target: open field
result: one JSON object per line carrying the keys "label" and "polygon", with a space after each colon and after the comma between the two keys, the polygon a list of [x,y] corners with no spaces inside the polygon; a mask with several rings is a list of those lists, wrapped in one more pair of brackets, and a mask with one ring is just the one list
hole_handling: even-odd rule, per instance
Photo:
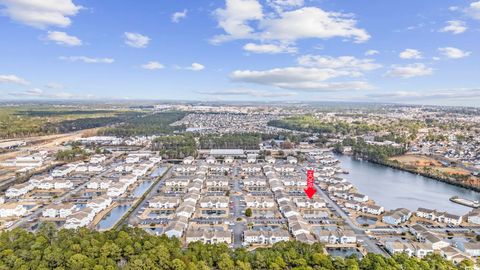
{"label": "open field", "polygon": [[401,156],[393,157],[388,160],[392,160],[391,161],[395,160],[405,165],[420,168],[429,167],[443,173],[454,174],[469,175],[470,173],[469,171],[463,168],[459,167],[447,167],[443,166],[441,162],[433,158],[425,156],[413,155],[403,155]]}

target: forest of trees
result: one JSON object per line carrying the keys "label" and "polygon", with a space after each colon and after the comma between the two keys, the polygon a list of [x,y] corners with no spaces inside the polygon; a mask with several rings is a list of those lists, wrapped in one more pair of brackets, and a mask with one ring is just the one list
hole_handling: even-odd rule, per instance
{"label": "forest of trees", "polygon": [[0,111],[0,139],[11,138],[18,138],[53,134],[69,132],[85,129],[101,127],[118,123],[123,122],[142,114],[137,112],[127,112],[104,110],[86,110],[36,109],[28,109],[20,110],[16,108],[2,108]]}
{"label": "forest of trees", "polygon": [[268,123],[268,125],[276,127],[281,128],[292,130],[323,134],[339,133],[344,135],[349,134],[361,135],[371,131],[377,131],[381,128],[379,126],[371,125],[359,122],[348,123],[339,121],[331,122],[326,122],[311,115],[305,115],[301,116],[296,116],[283,119],[279,120],[273,120]]}
{"label": "forest of trees", "polygon": [[282,270],[286,269],[299,270],[312,270],[316,269],[329,270],[438,270],[468,269],[474,264],[470,261],[465,261],[458,265],[444,260],[438,255],[430,255],[423,259],[411,258],[404,254],[396,255],[390,258],[385,258],[380,255],[370,254],[360,260],[355,257],[344,258],[327,256],[324,252],[321,244],[308,245],[298,242],[280,242],[269,248],[260,248],[249,252],[245,248],[231,249],[225,244],[210,245],[196,242],[184,249],[178,239],[170,239],[165,236],[154,236],[138,228],[126,228],[102,232],[94,231],[84,228],[77,230],[56,230],[54,225],[46,223],[40,226],[36,234],[20,229],[0,233],[0,269],[92,269],[96,270],[113,269],[205,270],[209,269],[228,270],[247,270],[251,269],[268,270]]}
{"label": "forest of trees", "polygon": [[240,133],[236,134],[210,135],[204,135],[199,138],[199,148],[202,149],[259,149],[259,145],[262,141],[262,137],[260,134],[250,133]]}
{"label": "forest of trees", "polygon": [[343,152],[343,147],[347,146],[351,146],[353,155],[359,157],[367,159],[373,161],[378,162],[382,162],[391,157],[404,154],[406,151],[406,149],[402,147],[398,147],[383,145],[374,145],[366,143],[363,139],[345,138],[343,142],[335,145],[335,150],[339,152]]}
{"label": "forest of trees", "polygon": [[103,135],[109,135],[121,137],[149,135],[154,135],[171,134],[175,131],[184,130],[184,127],[173,127],[169,125],[183,118],[187,114],[184,112],[161,112],[159,113],[150,114],[144,115],[138,115],[135,117],[131,117],[127,119],[121,124],[115,127],[106,128],[99,132]]}
{"label": "forest of trees", "polygon": [[159,151],[161,156],[164,158],[177,159],[181,159],[188,156],[196,156],[196,151],[197,151],[195,138],[190,134],[186,134],[184,135],[178,135],[164,136],[156,138],[152,143],[152,150]]}
{"label": "forest of trees", "polygon": [[87,152],[85,150],[78,147],[74,147],[71,149],[58,151],[56,155],[56,160],[61,161],[67,162],[71,162],[79,160],[83,160],[87,158],[89,156]]}

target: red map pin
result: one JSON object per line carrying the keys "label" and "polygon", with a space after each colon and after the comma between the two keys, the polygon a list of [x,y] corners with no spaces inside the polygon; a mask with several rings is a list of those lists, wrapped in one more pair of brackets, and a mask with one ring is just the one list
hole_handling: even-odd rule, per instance
{"label": "red map pin", "polygon": [[313,199],[312,198],[316,192],[317,191],[314,186],[314,170],[307,170],[307,188],[305,189],[304,190],[309,199]]}

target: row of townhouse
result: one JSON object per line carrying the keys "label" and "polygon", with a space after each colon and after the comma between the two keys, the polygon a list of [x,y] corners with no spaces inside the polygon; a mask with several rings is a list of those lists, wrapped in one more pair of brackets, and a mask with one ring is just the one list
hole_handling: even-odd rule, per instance
{"label": "row of townhouse", "polygon": [[363,203],[355,201],[347,200],[344,204],[345,207],[353,210],[370,214],[375,215],[380,215],[385,211],[383,206],[379,206],[374,204]]}
{"label": "row of townhouse", "polygon": [[462,223],[463,217],[458,215],[451,214],[446,212],[440,212],[436,210],[429,209],[423,208],[418,208],[415,214],[419,217],[446,224],[458,226]]}
{"label": "row of townhouse", "polygon": [[220,243],[231,244],[232,242],[232,232],[224,230],[216,229],[210,229],[202,228],[198,229],[190,228],[186,231],[186,243],[188,244],[194,242],[201,242],[205,244],[216,244]]}
{"label": "row of townhouse", "polygon": [[70,163],[56,168],[51,171],[51,176],[54,177],[65,177],[71,173],[73,173],[78,165],[78,163]]}
{"label": "row of townhouse", "polygon": [[28,212],[27,208],[23,205],[18,203],[12,202],[8,202],[10,203],[4,203],[0,204],[0,218],[18,217],[25,216]]}
{"label": "row of townhouse", "polygon": [[106,195],[103,195],[96,197],[87,202],[86,207],[80,210],[74,212],[67,216],[66,221],[64,227],[68,229],[73,229],[88,226],[93,220],[96,214],[109,207],[113,202],[111,197]]}
{"label": "row of townhouse", "polygon": [[8,188],[5,193],[5,196],[9,198],[19,197],[24,195],[31,191],[35,188],[31,183],[27,182],[23,183],[16,184]]}
{"label": "row of townhouse", "polygon": [[296,206],[289,196],[288,196],[281,190],[274,192],[275,198],[279,206],[279,210],[286,219],[287,217],[287,222],[290,233],[294,236],[297,241],[308,243],[312,243],[315,241],[314,237],[310,233],[311,227],[305,219],[301,215]]}
{"label": "row of townhouse", "polygon": [[327,191],[331,193],[332,193],[336,191],[346,192],[352,189],[353,187],[353,185],[351,183],[347,182],[342,182],[344,183],[340,183],[329,185],[328,184]]}
{"label": "row of townhouse", "polygon": [[256,196],[246,195],[245,198],[246,207],[249,208],[271,208],[275,206],[275,202],[273,198],[274,197],[266,196]]}
{"label": "row of townhouse", "polygon": [[189,157],[185,157],[183,160],[183,164],[188,165],[192,165],[195,159],[193,156],[187,156]]}
{"label": "row of townhouse", "polygon": [[256,174],[261,172],[262,170],[262,166],[258,164],[245,164],[241,166],[240,170],[245,173],[248,174]]}
{"label": "row of townhouse", "polygon": [[384,245],[386,249],[390,254],[405,253],[409,256],[414,256],[420,258],[422,258],[428,255],[433,253],[434,251],[431,244],[427,243],[411,242],[405,241],[395,240],[393,241],[386,241]]}
{"label": "row of townhouse", "polygon": [[80,163],[82,164],[78,164],[75,168],[75,172],[82,173],[98,173],[104,171],[104,167],[100,164],[94,163]]}
{"label": "row of townhouse", "polygon": [[446,247],[450,246],[450,243],[446,241],[440,237],[436,234],[429,231],[425,226],[418,224],[414,224],[416,225],[412,225],[409,229],[410,233],[415,236],[416,240],[423,243],[427,243],[432,245],[433,250],[439,250]]}
{"label": "row of townhouse", "polygon": [[137,175],[132,174],[130,175],[125,175],[119,178],[118,182],[113,182],[107,189],[107,195],[112,197],[116,197],[121,195],[125,193],[127,191],[128,187],[135,183],[138,179]]}
{"label": "row of townhouse", "polygon": [[243,182],[244,186],[248,188],[251,187],[266,187],[268,184],[266,179],[265,178],[255,177],[249,177],[243,180]]}
{"label": "row of townhouse", "polygon": [[323,199],[318,196],[315,196],[311,198],[313,199],[308,199],[305,197],[295,197],[293,200],[293,201],[298,208],[311,209],[317,209],[324,208],[326,207],[326,203]]}
{"label": "row of townhouse", "polygon": [[213,174],[223,174],[231,172],[232,168],[231,166],[226,165],[222,165],[218,164],[220,165],[212,165],[208,166],[208,171],[212,173]]}
{"label": "row of townhouse", "polygon": [[229,197],[225,196],[204,196],[200,199],[199,204],[200,202],[200,207],[205,208],[228,208],[229,202]]}
{"label": "row of townhouse", "polygon": [[228,187],[229,183],[229,182],[228,178],[224,177],[220,177],[216,178],[210,178],[205,181],[205,186],[208,188],[206,189],[213,187]]}
{"label": "row of townhouse", "polygon": [[290,241],[290,233],[286,230],[282,229],[270,230],[254,230],[250,229],[244,231],[243,236],[243,240],[244,246],[255,244],[264,245],[272,245],[279,242],[286,241]]}
{"label": "row of townhouse", "polygon": [[74,185],[70,180],[66,179],[53,179],[51,180],[46,180],[39,183],[35,186],[38,189],[44,190],[57,189],[72,189]]}
{"label": "row of townhouse", "polygon": [[395,225],[395,226],[408,221],[411,217],[413,213],[409,210],[405,208],[397,208],[399,209],[392,210],[388,212],[383,215],[382,220],[383,222],[391,225]]}
{"label": "row of townhouse", "polygon": [[65,218],[69,216],[74,213],[77,209],[76,205],[72,203],[60,203],[56,204],[51,204],[45,207],[42,212],[42,216],[48,218]]}
{"label": "row of townhouse", "polygon": [[334,196],[345,200],[349,200],[358,202],[363,203],[368,202],[369,198],[368,196],[363,194],[357,193],[353,193],[342,191],[335,191],[331,193]]}
{"label": "row of townhouse", "polygon": [[54,189],[69,189],[73,188],[74,184],[70,180],[66,179],[62,179],[54,178],[48,175],[35,175],[30,178],[27,182],[13,185],[14,186],[9,187],[5,193],[5,196],[10,198],[22,196],[35,189],[41,189],[45,190]]}
{"label": "row of townhouse", "polygon": [[180,198],[176,197],[172,197],[156,196],[149,200],[148,204],[149,208],[169,209],[176,209],[180,204]]}
{"label": "row of townhouse", "polygon": [[317,177],[318,181],[320,182],[324,182],[328,184],[342,184],[347,182],[347,180],[343,178],[339,177],[336,177],[325,176],[321,177]]}
{"label": "row of townhouse", "polygon": [[357,242],[357,238],[355,233],[351,230],[347,229],[338,229],[334,230],[322,230],[315,233],[315,235],[318,240],[319,241],[323,243],[330,244],[353,244]]}
{"label": "row of townhouse", "polygon": [[174,171],[179,173],[188,174],[195,173],[196,170],[197,172],[197,166],[191,165],[176,165],[174,169]]}
{"label": "row of townhouse", "polygon": [[125,163],[129,164],[133,164],[142,162],[147,161],[154,163],[158,163],[162,160],[161,156],[157,155],[153,152],[149,151],[137,151],[139,152],[135,152],[128,154],[128,155],[125,159]]}
{"label": "row of townhouse", "polygon": [[[197,203],[200,199],[200,193],[196,191],[192,191],[187,193],[183,198],[183,200],[178,206],[175,212],[175,218],[171,220],[165,228],[164,233],[166,235],[169,237],[174,237],[181,238],[188,226],[188,221],[190,217],[192,217],[196,209],[195,207]],[[205,178],[206,171],[203,169],[203,174],[196,175],[199,176],[195,178],[195,182],[198,182],[202,184]],[[192,186],[195,183],[191,183]]]}

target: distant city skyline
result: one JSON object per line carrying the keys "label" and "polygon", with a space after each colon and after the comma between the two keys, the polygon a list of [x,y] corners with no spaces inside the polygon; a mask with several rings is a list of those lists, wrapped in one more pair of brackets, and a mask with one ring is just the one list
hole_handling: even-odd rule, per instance
{"label": "distant city skyline", "polygon": [[367,5],[358,1],[306,0],[137,1],[49,0],[40,1],[0,0],[1,49],[0,74],[0,100],[101,100],[105,99],[132,100],[144,99],[149,100],[250,101],[260,102],[295,101],[386,102],[391,103],[465,106],[480,106],[480,49],[478,45],[480,25],[480,1],[473,0],[371,1]]}

